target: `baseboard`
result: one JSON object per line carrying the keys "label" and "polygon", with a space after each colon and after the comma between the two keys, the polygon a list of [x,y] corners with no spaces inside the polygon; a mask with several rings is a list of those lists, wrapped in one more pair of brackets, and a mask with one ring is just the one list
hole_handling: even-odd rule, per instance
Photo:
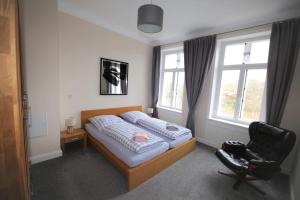
{"label": "baseboard", "polygon": [[289,180],[290,182],[290,198],[291,200],[295,200],[295,193],[294,186],[291,176]]}
{"label": "baseboard", "polygon": [[208,146],[215,148],[221,148],[219,147],[215,144],[203,138],[197,138],[197,141],[200,143],[202,143]]}
{"label": "baseboard", "polygon": [[63,156],[62,155],[62,151],[61,150],[57,150],[59,151],[56,151],[48,153],[42,154],[35,156],[31,156],[30,159],[31,164],[34,164],[42,162],[48,160],[53,159],[59,157]]}

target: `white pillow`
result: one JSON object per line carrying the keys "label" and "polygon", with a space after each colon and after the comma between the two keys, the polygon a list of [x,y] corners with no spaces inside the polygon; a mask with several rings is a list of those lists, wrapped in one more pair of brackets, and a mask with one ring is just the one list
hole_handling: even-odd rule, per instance
{"label": "white pillow", "polygon": [[111,115],[99,115],[101,116],[97,116],[90,118],[89,117],[89,121],[100,130],[103,128],[113,124],[123,122],[124,120],[117,116]]}
{"label": "white pillow", "polygon": [[123,113],[121,116],[121,117],[130,122],[135,123],[138,121],[136,120],[142,119],[149,118],[151,117],[146,114],[142,112],[138,111],[128,111],[130,112]]}

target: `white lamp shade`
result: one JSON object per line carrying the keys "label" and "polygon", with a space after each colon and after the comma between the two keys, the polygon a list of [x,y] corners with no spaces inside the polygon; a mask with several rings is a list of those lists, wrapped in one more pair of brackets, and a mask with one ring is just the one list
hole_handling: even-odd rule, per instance
{"label": "white lamp shade", "polygon": [[68,127],[72,127],[76,125],[76,123],[75,118],[71,117],[67,119],[65,119],[65,126]]}
{"label": "white lamp shade", "polygon": [[147,113],[149,114],[153,114],[154,110],[153,108],[147,108]]}

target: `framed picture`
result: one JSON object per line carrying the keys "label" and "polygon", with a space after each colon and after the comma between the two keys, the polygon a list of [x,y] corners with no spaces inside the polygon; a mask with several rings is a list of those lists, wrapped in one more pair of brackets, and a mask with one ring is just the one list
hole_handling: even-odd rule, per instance
{"label": "framed picture", "polygon": [[127,95],[128,93],[128,70],[129,64],[125,62],[119,61],[104,58],[100,58],[100,95]]}

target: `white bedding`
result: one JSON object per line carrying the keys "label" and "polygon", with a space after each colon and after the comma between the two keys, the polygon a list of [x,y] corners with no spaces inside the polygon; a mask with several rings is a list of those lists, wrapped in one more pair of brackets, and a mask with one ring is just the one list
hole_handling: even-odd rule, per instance
{"label": "white bedding", "polygon": [[[139,125],[148,129],[156,132],[166,137],[171,139],[175,139],[178,137],[191,132],[190,130],[186,128],[175,124],[171,124],[162,120],[154,118],[141,118],[143,119],[138,119],[136,123]],[[172,125],[172,128],[176,128],[178,130],[168,130],[167,128],[168,124],[170,124],[171,127]]]}
{"label": "white bedding", "polygon": [[167,138],[175,140],[178,137],[189,134],[191,135],[191,130],[188,129],[182,126],[162,120],[150,117],[144,113],[139,111],[128,111],[130,112],[123,113],[121,116],[123,119],[134,124],[155,132]]}
{"label": "white bedding", "polygon": [[167,142],[163,142],[158,146],[148,151],[141,153],[137,153],[133,151],[130,150],[119,142],[104,133],[103,133],[96,128],[93,124],[89,123],[88,122],[85,126],[86,130],[96,139],[99,141],[107,148],[117,157],[125,163],[130,167],[134,167],[147,161],[161,154],[169,149],[169,145]]}
{"label": "white bedding", "polygon": [[[160,134],[154,131],[148,129],[144,127],[137,124],[135,124],[131,123],[134,125],[141,128],[146,130],[150,132],[152,134],[157,136],[161,138],[166,142],[168,143],[170,148],[174,148],[183,143],[191,139],[192,137],[192,136],[191,132],[189,132],[180,136],[179,136],[175,139],[171,139]],[[127,122],[130,123],[132,122]]]}
{"label": "white bedding", "polygon": [[[99,130],[116,140],[129,149],[137,153],[142,153],[150,150],[155,147],[160,146],[163,141],[163,139],[152,134],[145,130],[126,122],[127,121],[122,121],[124,122],[121,122],[109,125],[101,129],[97,129]],[[138,142],[133,140],[133,138],[136,133],[143,133],[147,134],[149,139],[147,141],[143,142]]]}

